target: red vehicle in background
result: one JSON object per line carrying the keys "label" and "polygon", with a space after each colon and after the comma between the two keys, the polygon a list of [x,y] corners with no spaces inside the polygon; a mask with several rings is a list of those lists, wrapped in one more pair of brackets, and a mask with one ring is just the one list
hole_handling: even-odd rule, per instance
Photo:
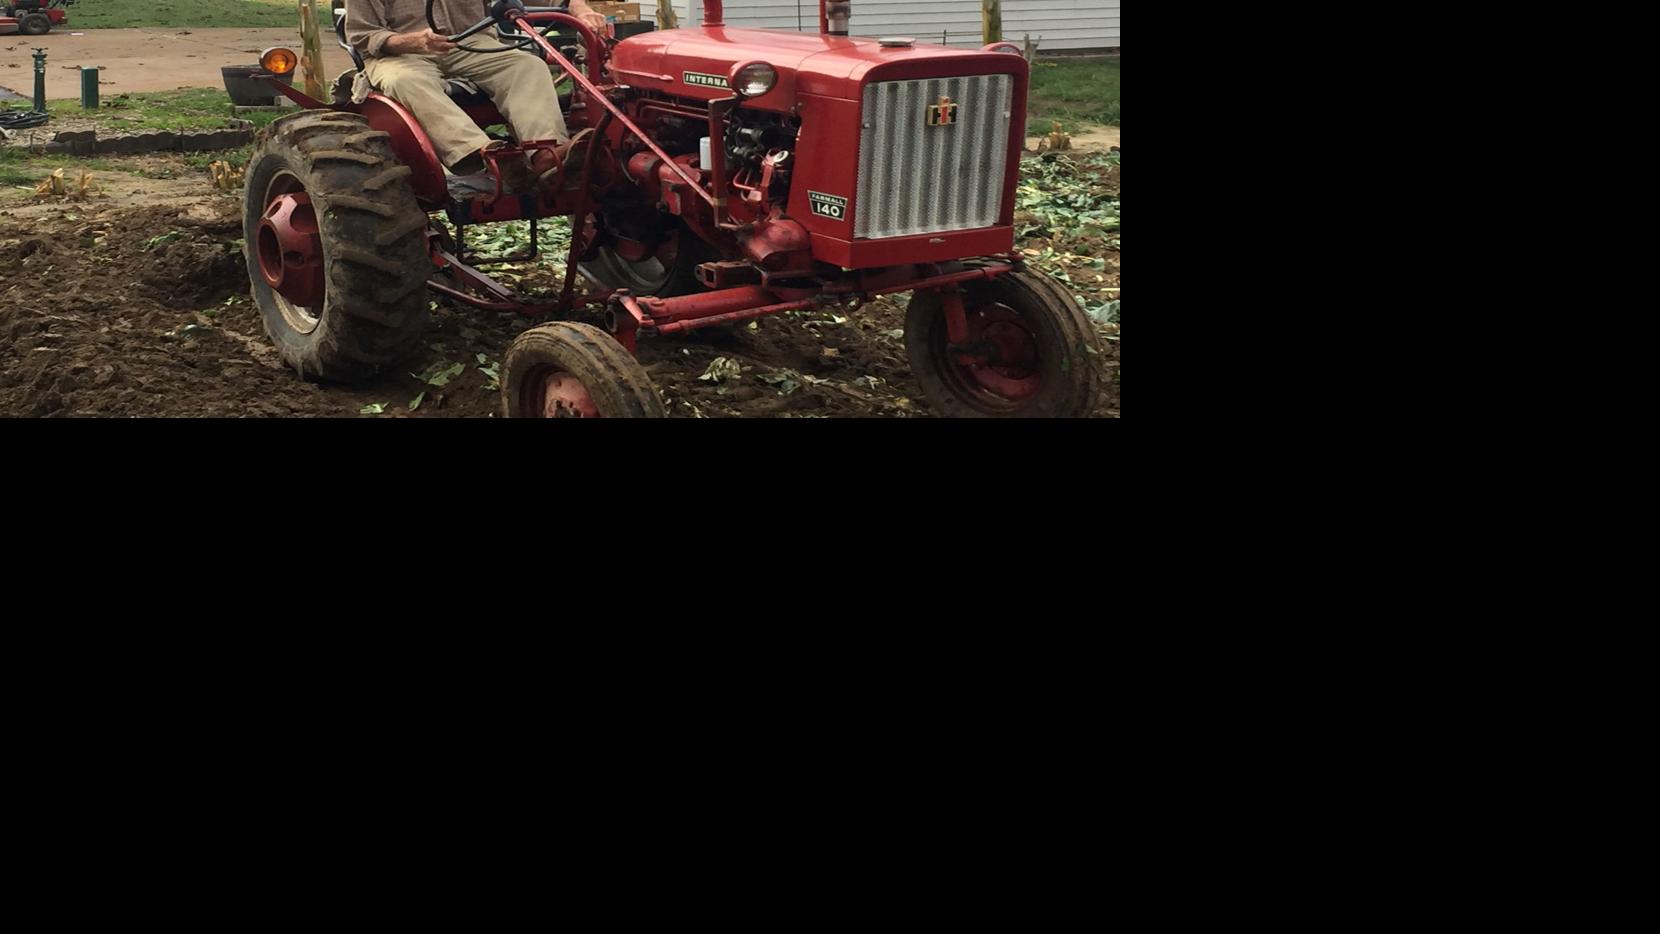
{"label": "red vehicle in background", "polygon": [[76,0],[5,0],[0,5],[0,33],[14,31],[22,35],[32,36],[46,34],[52,27],[66,22],[66,7],[73,4]]}

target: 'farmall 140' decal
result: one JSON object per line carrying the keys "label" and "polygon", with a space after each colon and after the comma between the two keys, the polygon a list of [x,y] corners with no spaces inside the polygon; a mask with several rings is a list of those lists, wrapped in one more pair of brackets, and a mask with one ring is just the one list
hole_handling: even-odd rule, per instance
{"label": "'farmall 140' decal", "polygon": [[927,126],[948,126],[957,124],[958,104],[948,97],[942,96],[936,104],[927,105]]}
{"label": "'farmall 140' decal", "polygon": [[687,71],[683,73],[683,82],[689,85],[723,88],[728,88],[727,78],[721,76]]}
{"label": "'farmall 140' decal", "polygon": [[847,199],[845,198],[809,190],[809,199],[811,212],[816,215],[827,217],[836,220],[847,220]]}

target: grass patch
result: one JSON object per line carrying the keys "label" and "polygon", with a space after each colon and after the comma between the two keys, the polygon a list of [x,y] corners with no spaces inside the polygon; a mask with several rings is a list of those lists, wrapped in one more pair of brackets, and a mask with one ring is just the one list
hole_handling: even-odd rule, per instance
{"label": "grass patch", "polygon": [[207,172],[213,162],[223,161],[238,166],[245,166],[251,158],[254,148],[252,143],[236,149],[204,152],[182,153],[182,163],[191,169]]}
{"label": "grass patch", "polygon": [[1045,60],[1041,58],[1033,68],[1028,106],[1028,135],[1039,135],[1049,131],[1050,121],[1059,120],[1068,133],[1079,131],[1081,125],[1089,123],[1118,126],[1120,101],[1120,61],[1116,58],[1072,58]]}
{"label": "grass patch", "polygon": [[[295,0],[84,0],[68,9],[69,29],[151,27],[298,27],[299,17]],[[318,4],[320,12],[329,7],[325,0]]]}
{"label": "grass patch", "polygon": [[102,172],[124,172],[129,170],[113,160],[57,155],[33,155],[20,147],[6,146],[0,148],[0,187],[7,188],[26,185],[32,190],[35,185],[56,169],[63,168],[67,177],[72,181],[82,169],[95,174]]}
{"label": "grass patch", "polygon": [[[144,93],[127,93],[103,99],[96,111],[85,111],[76,100],[47,101],[48,112],[55,118],[90,119],[112,131],[156,129],[201,129],[225,127],[236,114],[224,90],[208,88]],[[264,126],[281,114],[274,113],[253,113],[242,117],[253,122],[256,128]],[[43,130],[52,128],[50,122]]]}
{"label": "grass patch", "polygon": [[[48,112],[55,119],[32,131],[44,140],[67,119],[95,121],[99,134],[156,129],[183,130],[224,128],[237,116],[223,89],[185,89],[173,91],[146,93],[128,93],[104,99],[97,111],[84,111],[76,101],[48,101]],[[245,164],[253,152],[251,144],[232,150],[170,154],[177,157],[178,171],[165,166],[159,169],[139,168],[114,159],[34,154],[19,146],[0,146],[0,187],[33,184],[56,168],[63,167],[69,175],[84,167],[89,171],[122,172],[160,178],[177,177],[193,171],[205,172],[212,162],[223,160],[238,165]],[[241,116],[260,129],[284,115],[279,113],[252,113]],[[10,109],[27,109],[28,104],[19,104]]]}

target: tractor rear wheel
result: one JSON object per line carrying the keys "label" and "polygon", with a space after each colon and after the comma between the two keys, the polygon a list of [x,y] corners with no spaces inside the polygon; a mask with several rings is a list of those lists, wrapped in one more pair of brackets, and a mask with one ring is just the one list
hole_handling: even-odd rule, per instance
{"label": "tractor rear wheel", "polygon": [[21,35],[36,36],[48,33],[52,24],[51,19],[44,13],[36,12],[24,15],[18,22],[18,30]]}
{"label": "tractor rear wheel", "polygon": [[245,174],[245,253],[253,297],[263,316],[266,331],[284,360],[304,377],[337,381],[359,381],[395,364],[416,347],[427,323],[428,298],[424,283],[433,272],[426,241],[427,217],[416,202],[408,167],[397,162],[384,131],[372,130],[361,115],[330,111],[309,111],[277,120],[261,136]]}
{"label": "tractor rear wheel", "polygon": [[907,312],[904,337],[911,368],[931,405],[940,414],[951,417],[1086,417],[1099,405],[1104,384],[1095,328],[1073,295],[1047,276],[1026,270],[963,284],[963,301],[969,338],[961,347],[950,344],[946,315],[939,295],[930,289],[914,292]]}
{"label": "tractor rear wheel", "polygon": [[642,366],[609,334],[594,326],[571,322],[554,322],[528,330],[515,339],[505,354],[501,382],[504,412],[508,418],[543,418],[582,417],[631,418],[664,417],[664,410],[659,396]]}
{"label": "tractor rear wheel", "polygon": [[580,264],[581,271],[607,289],[628,288],[633,296],[670,297],[704,291],[704,287],[696,274],[697,265],[717,258],[714,249],[682,223],[651,253],[634,254],[608,246],[601,246],[595,259]]}

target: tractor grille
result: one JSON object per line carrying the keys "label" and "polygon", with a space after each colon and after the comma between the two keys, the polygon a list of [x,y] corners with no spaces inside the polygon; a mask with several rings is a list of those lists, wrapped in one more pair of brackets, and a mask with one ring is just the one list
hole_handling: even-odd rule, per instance
{"label": "tractor grille", "polygon": [[[999,215],[1010,130],[1011,76],[1005,74],[871,83],[864,90],[854,237],[877,238],[984,227],[995,224]],[[929,112],[945,96],[957,104],[952,125],[929,125]]]}

